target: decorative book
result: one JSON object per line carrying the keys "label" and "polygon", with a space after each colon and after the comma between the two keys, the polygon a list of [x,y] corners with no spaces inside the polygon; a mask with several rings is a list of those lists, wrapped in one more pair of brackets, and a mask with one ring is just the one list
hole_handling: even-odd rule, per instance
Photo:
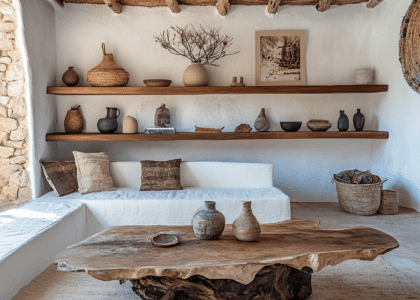
{"label": "decorative book", "polygon": [[175,134],[176,132],[175,128],[146,128],[145,130],[145,134]]}

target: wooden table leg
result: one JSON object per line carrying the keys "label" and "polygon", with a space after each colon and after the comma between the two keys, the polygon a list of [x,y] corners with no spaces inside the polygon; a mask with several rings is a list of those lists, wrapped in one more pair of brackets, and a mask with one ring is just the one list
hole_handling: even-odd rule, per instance
{"label": "wooden table leg", "polygon": [[312,269],[305,267],[301,271],[284,265],[274,265],[272,266],[264,267],[256,276],[253,282],[247,285],[241,284],[233,280],[223,279],[210,280],[202,276],[193,276],[185,280],[180,278],[149,276],[135,280],[131,280],[133,287],[133,291],[144,300],[241,300],[292,300],[308,299],[312,292],[311,283],[311,279]]}

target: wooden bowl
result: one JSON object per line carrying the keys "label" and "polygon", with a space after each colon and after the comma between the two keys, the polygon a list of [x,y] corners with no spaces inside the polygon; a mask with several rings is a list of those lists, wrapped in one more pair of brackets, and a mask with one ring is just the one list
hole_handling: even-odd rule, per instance
{"label": "wooden bowl", "polygon": [[172,82],[171,80],[161,79],[148,79],[143,81],[146,86],[149,87],[168,87]]}
{"label": "wooden bowl", "polygon": [[178,243],[178,239],[177,236],[171,234],[163,233],[159,233],[154,235],[149,238],[151,243],[155,246],[160,247],[170,247],[175,245]]}
{"label": "wooden bowl", "polygon": [[281,127],[284,131],[289,132],[296,132],[301,128],[302,122],[280,122]]}
{"label": "wooden bowl", "polygon": [[332,125],[329,121],[325,120],[311,120],[307,123],[307,127],[312,131],[326,131],[332,127]]}

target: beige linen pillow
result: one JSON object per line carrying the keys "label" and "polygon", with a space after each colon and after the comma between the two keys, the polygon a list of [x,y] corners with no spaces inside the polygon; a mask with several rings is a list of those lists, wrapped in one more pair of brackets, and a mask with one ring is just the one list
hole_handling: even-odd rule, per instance
{"label": "beige linen pillow", "polygon": [[73,152],[77,169],[77,177],[79,192],[80,194],[84,194],[94,192],[106,191],[115,190],[116,188],[114,185],[112,177],[110,176],[109,165],[109,159],[108,155],[104,152],[98,153],[85,153],[74,151]]}
{"label": "beige linen pillow", "polygon": [[141,186],[140,191],[151,191],[174,190],[182,190],[180,174],[180,167],[182,160],[180,159],[174,159],[176,160],[164,161],[141,161],[142,169]]}

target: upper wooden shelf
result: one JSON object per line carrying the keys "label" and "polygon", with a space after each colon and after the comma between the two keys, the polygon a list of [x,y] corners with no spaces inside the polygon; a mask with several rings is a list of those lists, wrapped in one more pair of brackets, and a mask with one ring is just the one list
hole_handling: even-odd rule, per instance
{"label": "upper wooden shelf", "polygon": [[214,86],[207,87],[57,87],[51,86],[47,88],[47,94],[64,95],[188,95],[211,94],[315,94],[348,93],[376,93],[388,91],[388,85],[328,85],[324,86],[257,86],[235,87],[212,87]]}
{"label": "upper wooden shelf", "polygon": [[290,132],[278,131],[276,132],[261,132],[239,133],[228,132],[222,133],[196,133],[190,132],[178,133],[170,135],[147,135],[142,133],[136,134],[124,134],[120,133],[112,134],[90,133],[73,134],[57,133],[47,134],[46,141],[56,141],[66,142],[75,141],[80,142],[103,141],[110,142],[133,141],[166,141],[189,140],[255,140],[278,139],[388,139],[390,133],[379,131],[353,131],[341,132],[337,131],[315,132],[306,131]]}

